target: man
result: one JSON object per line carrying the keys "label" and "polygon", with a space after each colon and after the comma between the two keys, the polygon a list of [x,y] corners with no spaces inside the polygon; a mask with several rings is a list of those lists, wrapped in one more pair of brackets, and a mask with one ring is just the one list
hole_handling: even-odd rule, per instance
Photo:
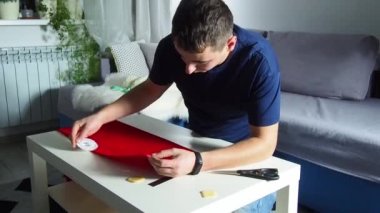
{"label": "man", "polygon": [[[268,42],[258,34],[243,29],[233,24],[233,17],[227,5],[221,0],[181,0],[172,21],[172,33],[160,41],[156,51],[154,63],[148,79],[115,102],[105,107],[97,113],[75,122],[71,136],[74,148],[77,141],[94,133],[104,124],[127,115],[140,111],[159,98],[168,88],[174,82],[181,92],[189,112],[189,128],[198,134],[209,137],[222,139],[235,143],[228,147],[200,153],[179,149],[164,150],[149,157],[149,161],[158,174],[173,177],[205,171],[233,167],[260,161],[272,156],[276,146],[280,105],[280,75],[276,58]],[[269,212],[274,202],[273,195],[271,200],[265,203]]]}

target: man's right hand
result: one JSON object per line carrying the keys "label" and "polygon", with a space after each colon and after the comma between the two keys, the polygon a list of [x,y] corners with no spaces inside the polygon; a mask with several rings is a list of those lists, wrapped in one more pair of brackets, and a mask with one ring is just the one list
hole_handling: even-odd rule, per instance
{"label": "man's right hand", "polygon": [[77,143],[82,139],[87,137],[90,136],[98,131],[103,124],[100,118],[99,118],[98,114],[94,114],[79,120],[74,123],[71,134],[71,139],[72,147],[75,148]]}
{"label": "man's right hand", "polygon": [[140,111],[155,101],[169,88],[170,84],[164,86],[158,85],[147,79],[142,83],[134,88],[130,91],[114,102],[106,106],[96,113],[75,122],[73,126],[71,136],[71,140],[73,148],[75,148],[78,141],[91,135],[98,131],[103,124],[120,118],[134,113]]}

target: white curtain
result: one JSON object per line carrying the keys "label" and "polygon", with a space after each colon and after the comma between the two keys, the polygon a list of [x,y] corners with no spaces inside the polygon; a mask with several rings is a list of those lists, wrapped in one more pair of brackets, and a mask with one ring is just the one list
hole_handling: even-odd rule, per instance
{"label": "white curtain", "polygon": [[137,40],[143,40],[147,42],[157,42],[166,35],[170,33],[171,27],[171,16],[170,12],[171,0],[84,0],[83,4],[85,15],[87,28],[91,34],[103,50],[111,44],[126,42]]}

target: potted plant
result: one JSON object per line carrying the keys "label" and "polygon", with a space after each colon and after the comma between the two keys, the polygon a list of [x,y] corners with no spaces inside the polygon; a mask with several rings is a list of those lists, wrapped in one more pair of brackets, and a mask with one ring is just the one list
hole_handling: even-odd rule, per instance
{"label": "potted plant", "polygon": [[98,81],[100,78],[100,50],[99,46],[89,33],[84,23],[83,19],[77,20],[71,18],[73,17],[70,13],[67,7],[66,1],[62,0],[57,0],[56,9],[49,12],[50,20],[49,24],[56,32],[60,41],[59,48],[62,49],[68,49],[73,50],[68,54],[69,66],[68,70],[61,72],[60,79],[73,84],[85,83]]}
{"label": "potted plant", "polygon": [[55,11],[56,7],[56,0],[38,0],[40,1],[36,2],[36,7],[38,14],[41,19],[49,19],[50,17],[49,15]]}
{"label": "potted plant", "polygon": [[14,20],[18,19],[19,15],[19,12],[20,4],[19,0],[0,0],[0,19],[5,19]]}

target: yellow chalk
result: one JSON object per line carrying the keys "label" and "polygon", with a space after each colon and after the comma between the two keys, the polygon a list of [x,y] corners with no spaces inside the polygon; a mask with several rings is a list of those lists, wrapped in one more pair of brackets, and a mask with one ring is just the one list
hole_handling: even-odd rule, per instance
{"label": "yellow chalk", "polygon": [[137,176],[135,177],[129,177],[126,179],[128,182],[135,183],[141,183],[145,181],[145,178],[141,176]]}
{"label": "yellow chalk", "polygon": [[211,190],[203,190],[200,192],[202,197],[205,198],[213,198],[217,196],[217,193],[215,191]]}

